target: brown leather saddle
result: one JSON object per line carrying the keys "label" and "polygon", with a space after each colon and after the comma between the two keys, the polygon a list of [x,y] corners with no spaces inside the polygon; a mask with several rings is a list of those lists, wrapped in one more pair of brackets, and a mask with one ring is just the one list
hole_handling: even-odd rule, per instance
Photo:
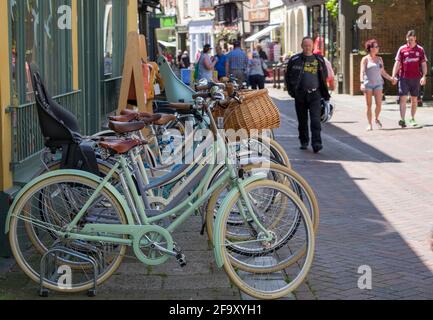
{"label": "brown leather saddle", "polygon": [[102,148],[107,149],[117,154],[124,154],[128,152],[135,147],[147,144],[147,142],[143,140],[131,139],[127,139],[129,140],[116,140],[100,141],[98,145]]}

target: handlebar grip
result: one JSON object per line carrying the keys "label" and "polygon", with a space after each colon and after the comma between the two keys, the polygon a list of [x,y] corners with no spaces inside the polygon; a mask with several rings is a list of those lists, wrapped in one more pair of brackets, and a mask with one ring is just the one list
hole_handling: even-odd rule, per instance
{"label": "handlebar grip", "polygon": [[210,97],[210,93],[206,92],[207,93],[197,93],[192,95],[192,98],[195,99],[199,98],[199,97],[203,98],[207,98]]}

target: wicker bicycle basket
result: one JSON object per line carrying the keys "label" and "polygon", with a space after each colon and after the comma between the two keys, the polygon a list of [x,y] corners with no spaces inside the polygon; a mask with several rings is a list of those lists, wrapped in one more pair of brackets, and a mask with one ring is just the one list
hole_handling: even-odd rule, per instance
{"label": "wicker bicycle basket", "polygon": [[224,129],[226,130],[230,129],[239,130],[241,129],[252,130],[272,129],[280,127],[280,114],[278,109],[269,95],[267,89],[263,89],[261,90],[240,92],[241,102],[240,104],[234,101],[230,103],[224,115]]}

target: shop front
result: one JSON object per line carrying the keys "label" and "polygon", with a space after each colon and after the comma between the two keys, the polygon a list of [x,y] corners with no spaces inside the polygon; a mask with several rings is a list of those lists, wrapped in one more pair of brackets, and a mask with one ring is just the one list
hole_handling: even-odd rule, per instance
{"label": "shop front", "polygon": [[155,30],[159,48],[159,52],[165,55],[171,55],[172,57],[176,57],[176,16],[160,16],[160,28]]}
{"label": "shop front", "polygon": [[81,134],[89,134],[99,131],[107,114],[116,110],[121,78],[127,31],[137,31],[137,1],[111,0],[3,0],[0,5],[0,39],[1,43],[0,56],[1,73],[0,82],[0,119],[1,123],[0,144],[2,149],[0,183],[0,228],[2,228],[10,197],[16,190],[34,176],[40,166],[40,153],[44,145],[39,125],[32,87],[29,67],[31,63],[36,63],[50,95],[60,104],[74,113],[79,121]]}
{"label": "shop front", "polygon": [[188,50],[187,43],[188,34],[188,30],[187,25],[184,25],[178,24],[175,26],[177,38],[176,39],[177,43],[176,48],[177,46],[177,50],[181,50],[183,52]]}

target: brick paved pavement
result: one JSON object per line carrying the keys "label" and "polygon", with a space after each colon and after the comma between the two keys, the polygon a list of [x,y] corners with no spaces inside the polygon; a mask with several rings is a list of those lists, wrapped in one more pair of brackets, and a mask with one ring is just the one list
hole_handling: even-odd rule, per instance
{"label": "brick paved pavement", "polygon": [[[173,237],[178,244],[182,248],[188,263],[186,267],[181,268],[174,259],[169,259],[165,264],[153,267],[144,265],[134,258],[125,258],[121,266],[111,278],[98,288],[96,299],[109,299],[182,300],[195,300],[199,299],[210,300],[227,300],[240,299],[240,291],[230,283],[224,271],[217,268],[211,247],[207,240],[207,235],[200,235],[201,225],[201,216],[193,216],[175,232]],[[11,271],[5,272],[0,269],[0,299],[41,299],[36,294],[38,286],[26,277],[17,266],[13,266]],[[50,295],[50,299],[88,299],[84,293],[79,294],[65,295],[54,293]],[[126,254],[133,257],[132,251]],[[5,266],[7,261],[2,261]],[[2,262],[0,258],[0,267]]]}
{"label": "brick paved pavement", "polygon": [[[283,114],[283,127],[276,132],[277,138],[286,149],[295,169],[305,177],[317,193],[321,211],[321,219],[317,241],[316,257],[306,285],[296,292],[297,299],[433,299],[433,253],[430,248],[430,233],[433,226],[433,145],[431,141],[433,136],[433,108],[420,109],[417,119],[426,126],[422,129],[401,130],[396,127],[399,116],[398,106],[394,104],[385,105],[382,120],[385,129],[367,133],[363,97],[335,96],[337,111],[332,122],[323,127],[324,151],[317,156],[311,151],[304,152],[298,149],[297,125],[293,102],[283,91],[271,89],[271,93]],[[372,290],[360,290],[357,286],[359,276],[358,267],[362,265],[369,265],[372,270]]]}
{"label": "brick paved pavement", "polygon": [[[286,149],[295,169],[307,179],[317,193],[321,211],[321,217],[314,264],[307,281],[293,294],[298,299],[433,299],[433,254],[430,250],[429,236],[433,223],[433,143],[433,109],[421,109],[417,120],[427,125],[423,130],[397,130],[396,125],[398,118],[397,105],[384,105],[383,122],[385,130],[369,132],[365,131],[364,109],[361,97],[336,96],[337,111],[332,122],[324,127],[324,151],[316,156],[311,151],[301,152],[298,148],[296,124],[293,104],[284,92],[271,89],[271,93],[283,113],[283,127],[276,131],[277,138]],[[175,234],[175,239],[183,248],[189,262],[186,268],[182,269],[173,260],[159,267],[147,267],[133,259],[127,259],[115,275],[99,289],[98,299],[240,299],[239,291],[230,284],[222,270],[218,270],[213,262],[212,252],[205,236],[199,236],[200,217],[194,217]],[[0,298],[6,299],[23,298],[37,298],[35,292],[37,285],[33,283],[16,267],[7,273],[0,262]],[[357,270],[360,265],[369,265],[372,269],[373,290],[361,290],[357,288],[358,277]],[[83,294],[70,296],[52,295],[53,299],[86,299]]]}

